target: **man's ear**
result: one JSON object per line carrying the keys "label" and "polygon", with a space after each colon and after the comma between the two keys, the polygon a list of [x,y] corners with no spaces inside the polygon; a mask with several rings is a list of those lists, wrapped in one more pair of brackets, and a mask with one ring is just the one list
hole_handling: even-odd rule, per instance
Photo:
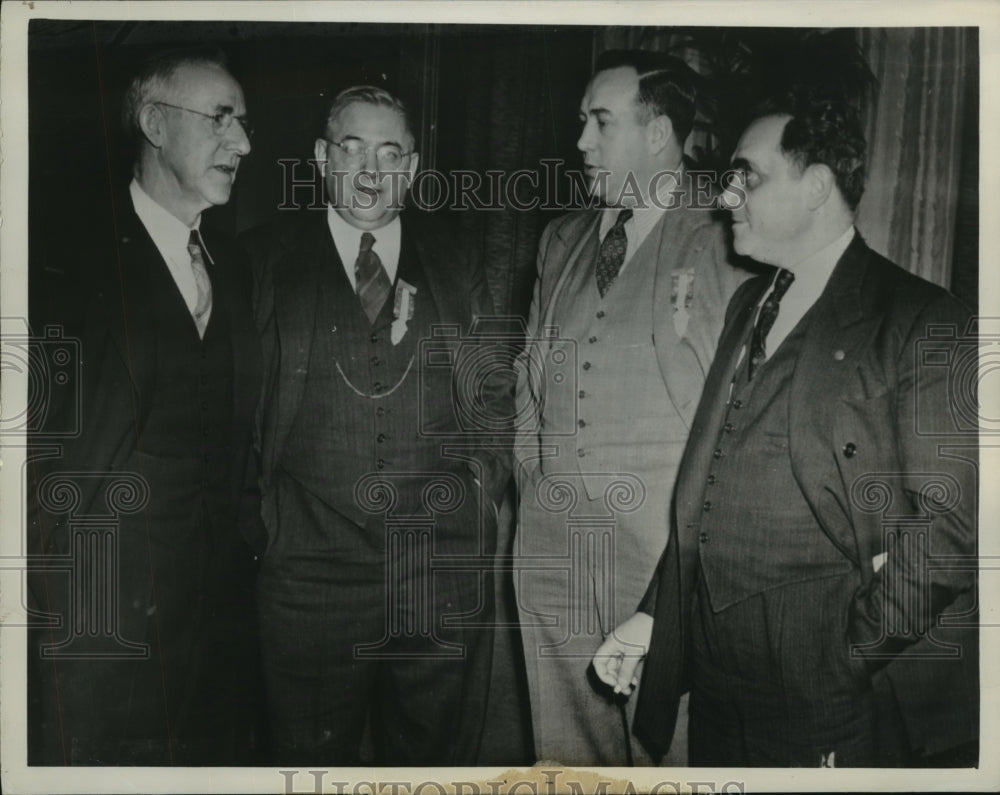
{"label": "man's ear", "polygon": [[806,181],[806,205],[809,210],[815,210],[825,204],[836,185],[836,180],[832,171],[826,164],[814,163],[807,167],[804,177]]}
{"label": "man's ear", "polygon": [[314,144],[314,157],[321,169],[327,160],[327,151],[328,141],[323,138],[317,138]]}
{"label": "man's ear", "polygon": [[647,123],[646,130],[647,140],[651,154],[658,155],[669,145],[674,136],[672,124],[668,116],[661,115],[654,118]]}
{"label": "man's ear", "polygon": [[153,147],[158,148],[162,146],[166,136],[165,121],[165,116],[161,108],[155,104],[149,103],[142,107],[138,115],[138,123],[143,135]]}

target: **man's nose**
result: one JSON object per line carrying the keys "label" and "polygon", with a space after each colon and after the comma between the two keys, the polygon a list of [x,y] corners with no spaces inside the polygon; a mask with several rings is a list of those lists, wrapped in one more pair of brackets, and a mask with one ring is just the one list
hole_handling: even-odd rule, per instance
{"label": "man's nose", "polygon": [[582,152],[590,152],[593,148],[593,142],[592,125],[590,121],[587,121],[584,125],[577,143],[578,149]]}
{"label": "man's nose", "polygon": [[242,156],[246,156],[251,150],[251,145],[250,140],[240,120],[234,119],[227,131],[226,138],[226,143],[229,149],[233,149]]}

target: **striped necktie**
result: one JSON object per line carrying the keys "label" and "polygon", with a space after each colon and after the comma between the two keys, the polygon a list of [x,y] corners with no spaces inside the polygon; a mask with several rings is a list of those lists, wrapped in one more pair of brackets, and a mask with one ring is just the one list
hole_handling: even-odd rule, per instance
{"label": "striped necktie", "polygon": [[365,232],[361,237],[359,252],[355,265],[357,292],[366,315],[370,323],[374,323],[392,289],[392,285],[387,273],[379,257],[373,250],[375,239],[371,233]]}

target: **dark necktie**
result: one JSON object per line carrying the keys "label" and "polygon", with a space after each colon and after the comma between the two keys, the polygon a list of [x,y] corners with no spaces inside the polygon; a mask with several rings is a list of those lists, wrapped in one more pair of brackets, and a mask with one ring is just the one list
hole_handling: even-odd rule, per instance
{"label": "dark necktie", "polygon": [[192,314],[200,336],[203,337],[207,326],[212,305],[212,288],[205,262],[199,232],[192,228],[187,246],[191,262],[192,271],[197,289],[196,305]]}
{"label": "dark necktie", "polygon": [[624,261],[627,246],[627,242],[624,225],[631,218],[633,213],[631,209],[620,210],[616,221],[605,237],[601,244],[598,255],[596,271],[596,279],[599,292],[602,299],[616,279]]}
{"label": "dark necktie", "polygon": [[754,327],[751,341],[750,356],[748,363],[748,378],[753,378],[755,368],[766,359],[766,339],[773,325],[778,314],[780,300],[794,280],[794,274],[785,269],[780,269],[776,278],[773,289],[763,304]]}
{"label": "dark necktie", "polygon": [[370,323],[374,323],[392,289],[391,281],[377,254],[372,249],[376,240],[370,232],[364,232],[361,237],[359,252],[355,265],[357,292],[366,315]]}

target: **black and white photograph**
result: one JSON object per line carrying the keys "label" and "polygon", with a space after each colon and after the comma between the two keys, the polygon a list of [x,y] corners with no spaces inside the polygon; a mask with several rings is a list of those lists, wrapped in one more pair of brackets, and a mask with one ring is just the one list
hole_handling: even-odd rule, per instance
{"label": "black and white photograph", "polygon": [[0,21],[0,767],[4,792],[490,793],[854,791],[997,790],[999,500],[991,486],[1000,448],[1000,321],[996,195],[1000,6],[987,2],[754,2],[73,2],[5,3]]}

